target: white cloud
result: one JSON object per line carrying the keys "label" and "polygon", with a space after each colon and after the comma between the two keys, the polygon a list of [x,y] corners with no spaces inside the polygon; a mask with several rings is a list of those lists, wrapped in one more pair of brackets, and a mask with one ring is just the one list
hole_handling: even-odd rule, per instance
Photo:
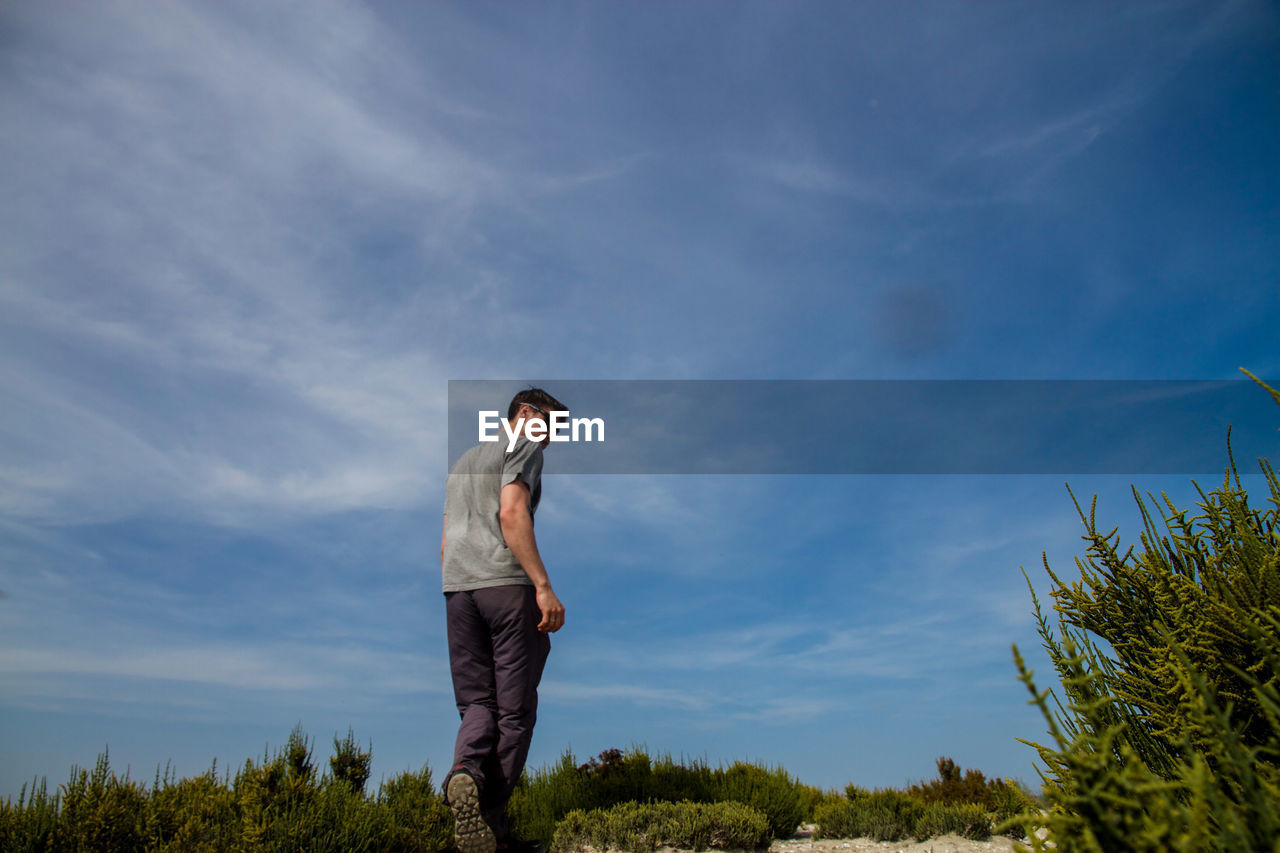
{"label": "white cloud", "polygon": [[109,643],[105,649],[8,647],[0,651],[0,676],[6,683],[6,694],[10,700],[62,693],[76,696],[86,678],[109,683],[116,682],[120,695],[138,694],[137,681],[230,688],[242,691],[303,692],[338,695],[355,689],[371,696],[427,692],[450,693],[447,669],[437,659],[411,653],[382,651],[351,646],[273,644],[231,645],[219,642],[198,646],[149,646],[122,648]]}
{"label": "white cloud", "polygon": [[352,210],[418,237],[417,250],[429,254],[463,229],[477,198],[500,190],[493,170],[419,116],[408,121],[370,90],[369,66],[414,68],[364,9],[339,4],[285,21],[294,37],[265,38],[256,29],[271,10],[178,4],[93,7],[74,17],[20,10],[22,71],[5,88],[14,118],[0,143],[10,163],[22,162],[0,243],[5,272],[0,295],[8,328],[0,386],[11,403],[0,422],[8,450],[0,455],[0,504],[26,517],[68,521],[112,518],[159,508],[245,522],[266,511],[328,512],[360,506],[409,506],[438,489],[447,355],[414,328],[440,328],[436,303],[412,297],[397,304],[363,297],[385,283],[346,281],[331,262],[347,257]]}
{"label": "white cloud", "polygon": [[540,688],[540,692],[550,699],[562,702],[585,702],[623,703],[646,707],[675,708],[692,711],[705,711],[714,704],[715,700],[706,696],[685,691],[634,684],[585,684],[554,681],[547,681]]}

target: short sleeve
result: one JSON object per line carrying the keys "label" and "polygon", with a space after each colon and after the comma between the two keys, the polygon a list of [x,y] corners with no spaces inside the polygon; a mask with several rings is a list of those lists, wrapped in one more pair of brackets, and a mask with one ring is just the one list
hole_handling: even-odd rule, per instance
{"label": "short sleeve", "polygon": [[521,438],[511,452],[504,454],[502,477],[500,487],[504,487],[518,479],[524,482],[533,493],[538,492],[543,462],[543,450],[540,444]]}

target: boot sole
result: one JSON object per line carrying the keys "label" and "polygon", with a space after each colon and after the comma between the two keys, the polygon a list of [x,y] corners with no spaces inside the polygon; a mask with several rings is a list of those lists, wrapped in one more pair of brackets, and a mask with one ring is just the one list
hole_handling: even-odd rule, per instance
{"label": "boot sole", "polygon": [[459,853],[496,853],[496,839],[492,831],[481,816],[479,791],[474,779],[468,774],[458,773],[451,778],[448,784],[447,794],[454,818],[454,840]]}

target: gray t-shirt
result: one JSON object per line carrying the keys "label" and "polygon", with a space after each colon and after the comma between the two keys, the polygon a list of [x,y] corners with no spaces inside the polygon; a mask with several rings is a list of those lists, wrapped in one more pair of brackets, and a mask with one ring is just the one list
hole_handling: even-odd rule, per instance
{"label": "gray t-shirt", "polygon": [[449,473],[446,484],[444,550],[442,577],[444,592],[471,590],[504,585],[533,585],[507,546],[499,520],[501,488],[519,479],[530,489],[529,513],[532,518],[540,499],[543,450],[540,445],[521,436],[509,454],[506,441],[480,443],[466,452]]}

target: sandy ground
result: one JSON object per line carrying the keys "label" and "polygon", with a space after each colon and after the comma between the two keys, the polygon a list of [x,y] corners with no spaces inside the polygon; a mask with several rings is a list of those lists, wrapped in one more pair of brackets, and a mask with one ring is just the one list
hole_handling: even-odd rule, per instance
{"label": "sandy ground", "polygon": [[[815,840],[811,839],[812,825],[806,825],[792,838],[774,841],[768,849],[768,853],[961,853],[1008,853],[1015,850],[1026,850],[1023,846],[1016,847],[1013,839],[1003,836],[993,836],[987,841],[974,841],[951,835],[918,842],[911,840],[891,842],[879,842],[864,838],[858,839],[829,839]],[[657,853],[688,853],[672,848],[661,848]],[[586,847],[587,853],[619,853],[619,851],[598,851],[594,848]]]}
{"label": "sandy ground", "polygon": [[815,841],[809,836],[813,827],[806,826],[791,839],[775,840],[769,848],[770,853],[869,853],[874,850],[878,853],[1007,853],[1015,849],[1013,840],[1003,836],[993,836],[987,841],[975,841],[953,836],[945,836],[921,842],[911,840],[891,842],[879,842],[867,839],[824,839]]}
{"label": "sandy ground", "polygon": [[774,841],[769,848],[770,853],[872,853],[973,853],[1008,853],[1016,848],[1013,840],[1003,836],[993,836],[987,841],[975,841],[953,836],[943,836],[921,842],[911,840],[891,842],[880,842],[867,839],[824,839],[817,841],[800,837]]}

